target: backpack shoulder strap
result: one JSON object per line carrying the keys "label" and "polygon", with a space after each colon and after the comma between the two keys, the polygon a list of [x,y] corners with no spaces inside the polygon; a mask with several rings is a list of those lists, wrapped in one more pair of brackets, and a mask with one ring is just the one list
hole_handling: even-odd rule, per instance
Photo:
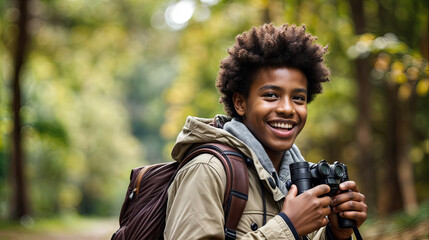
{"label": "backpack shoulder strap", "polygon": [[240,220],[247,202],[249,185],[249,180],[247,167],[245,157],[233,147],[219,143],[208,143],[197,146],[190,151],[182,162],[179,168],[186,164],[189,161],[199,155],[204,153],[208,153],[213,155],[221,161],[225,169],[227,178],[227,184],[224,199],[223,206],[225,214],[225,239],[236,239],[236,229]]}

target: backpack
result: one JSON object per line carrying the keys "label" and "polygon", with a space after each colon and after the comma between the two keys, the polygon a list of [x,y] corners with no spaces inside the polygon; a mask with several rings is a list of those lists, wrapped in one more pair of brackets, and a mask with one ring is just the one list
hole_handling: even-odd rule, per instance
{"label": "backpack", "polygon": [[180,164],[176,162],[163,163],[142,167],[135,168],[131,172],[129,186],[121,210],[119,219],[120,227],[112,236],[111,240],[154,239],[163,239],[163,234],[165,226],[167,201],[167,191],[170,185],[179,169],[192,159],[201,154],[206,153],[212,154],[220,160],[225,168],[227,179],[227,184],[224,198],[223,207],[225,215],[225,239],[236,239],[236,230],[247,201],[249,185],[248,173],[246,163],[250,163],[250,159],[246,158],[235,149],[227,145],[218,143],[207,143],[193,148],[186,154],[184,159]]}

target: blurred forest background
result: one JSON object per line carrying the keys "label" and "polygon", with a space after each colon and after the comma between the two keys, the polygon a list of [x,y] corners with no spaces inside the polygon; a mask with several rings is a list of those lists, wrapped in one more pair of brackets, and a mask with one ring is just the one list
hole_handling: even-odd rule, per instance
{"label": "blurred forest background", "polygon": [[[307,160],[316,162],[322,159],[345,162],[348,166],[350,178],[358,182],[361,191],[366,195],[370,213],[367,225],[399,213],[409,218],[411,224],[429,219],[429,129],[428,0],[317,0],[313,1],[293,0],[175,0],[0,0],[0,72],[0,222],[17,222],[31,229],[38,220],[77,216],[118,217],[129,179],[130,168],[157,162],[170,161],[169,151],[187,115],[210,117],[223,112],[214,83],[221,59],[225,57],[237,34],[264,23],[306,25],[309,32],[318,37],[318,43],[330,46],[326,59],[332,73],[331,82],[325,85],[324,93],[309,105],[309,119],[297,142]],[[429,238],[429,221],[424,230]]]}

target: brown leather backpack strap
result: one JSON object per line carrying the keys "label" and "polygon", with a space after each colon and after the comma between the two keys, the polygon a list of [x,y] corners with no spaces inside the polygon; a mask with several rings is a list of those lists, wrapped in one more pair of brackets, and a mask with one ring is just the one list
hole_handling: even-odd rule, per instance
{"label": "brown leather backpack strap", "polygon": [[240,220],[246,205],[248,196],[249,182],[248,172],[246,162],[243,155],[234,148],[224,144],[218,143],[208,143],[198,146],[191,150],[182,162],[180,167],[187,163],[191,159],[201,154],[206,153],[212,154],[221,161],[225,169],[227,177],[227,184],[224,199],[223,206],[225,214],[225,239],[236,239],[236,229]]}
{"label": "brown leather backpack strap", "polygon": [[235,149],[227,145],[221,144],[213,144],[221,149],[229,158],[231,164],[232,172],[232,185],[226,205],[224,205],[225,213],[225,239],[236,239],[236,231],[237,227],[245,208],[247,201],[248,197],[249,183],[248,171],[245,158],[242,154]]}

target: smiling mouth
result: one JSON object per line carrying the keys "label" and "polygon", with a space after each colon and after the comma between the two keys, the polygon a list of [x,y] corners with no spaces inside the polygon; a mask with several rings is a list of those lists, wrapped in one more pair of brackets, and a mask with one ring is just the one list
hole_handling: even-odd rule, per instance
{"label": "smiling mouth", "polygon": [[291,130],[293,128],[293,124],[288,123],[272,122],[274,123],[270,123],[269,125],[274,128],[287,130]]}

